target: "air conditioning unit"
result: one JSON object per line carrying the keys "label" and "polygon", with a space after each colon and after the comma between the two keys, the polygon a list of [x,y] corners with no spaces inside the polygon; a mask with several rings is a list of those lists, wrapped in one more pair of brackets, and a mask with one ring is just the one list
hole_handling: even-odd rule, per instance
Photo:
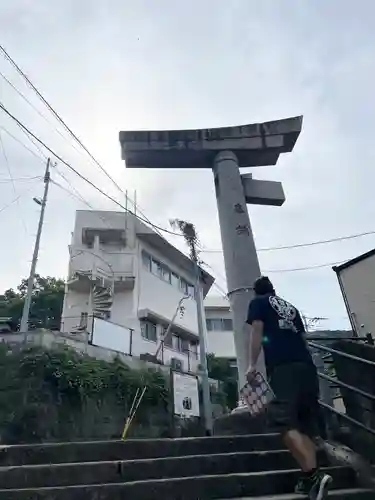
{"label": "air conditioning unit", "polygon": [[183,361],[177,358],[172,358],[171,361],[171,366],[172,370],[179,371],[183,371],[184,366],[183,365]]}

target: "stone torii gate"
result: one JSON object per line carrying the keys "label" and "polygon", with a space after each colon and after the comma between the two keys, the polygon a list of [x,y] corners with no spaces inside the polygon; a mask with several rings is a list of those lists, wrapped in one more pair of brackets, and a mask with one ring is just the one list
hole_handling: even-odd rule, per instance
{"label": "stone torii gate", "polygon": [[[271,165],[275,165],[281,153],[291,152],[301,131],[302,116],[291,118],[263,123],[232,127],[190,130],[150,131],[124,131],[119,134],[122,151],[122,158],[126,163],[127,168],[179,169],[184,168],[212,168],[214,175],[216,194],[228,289],[228,296],[233,316],[234,336],[239,376],[240,388],[245,382],[245,374],[249,361],[249,340],[243,329],[249,303],[253,296],[252,284],[260,275],[260,269],[248,212],[246,204],[251,204],[281,206],[286,199],[280,182],[253,179],[252,174],[240,174],[240,168]],[[264,372],[264,361],[260,359],[259,369]]]}

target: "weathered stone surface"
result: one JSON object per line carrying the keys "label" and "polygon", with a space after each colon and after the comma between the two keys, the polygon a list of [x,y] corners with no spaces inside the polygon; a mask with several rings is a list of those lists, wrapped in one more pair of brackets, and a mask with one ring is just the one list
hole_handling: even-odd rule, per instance
{"label": "weathered stone surface", "polygon": [[252,417],[248,411],[242,411],[223,416],[214,420],[214,434],[220,436],[240,435],[259,434],[264,434],[272,431],[267,425],[265,414],[260,415],[256,417]]}
{"label": "weathered stone surface", "polygon": [[291,455],[286,451],[275,450],[266,452],[241,452],[225,454],[207,455],[196,455],[181,457],[140,460],[104,462],[94,462],[66,464],[11,467],[0,468],[0,488],[27,488],[78,485],[88,484],[116,483],[120,481],[138,481],[163,478],[193,477],[197,476],[269,471],[295,468],[295,462]]}
{"label": "weathered stone surface", "polygon": [[195,455],[274,450],[283,448],[277,435],[270,434],[262,435],[220,437],[146,440],[106,441],[66,443],[51,443],[31,445],[16,445],[0,447],[0,466],[24,465],[49,464],[98,461],[111,461],[184,456]]}
{"label": "weathered stone surface", "polygon": [[[296,470],[280,471],[206,476],[170,479],[164,479],[107,485],[85,486],[34,489],[0,490],[0,499],[15,500],[121,500],[127,499],[132,500],[157,500],[161,499],[176,500],[195,500],[202,499],[206,500],[224,498],[239,498],[245,496],[255,496],[291,493],[300,473]],[[330,473],[334,478],[335,487],[347,488],[355,486],[354,473],[344,468],[330,468]]]}

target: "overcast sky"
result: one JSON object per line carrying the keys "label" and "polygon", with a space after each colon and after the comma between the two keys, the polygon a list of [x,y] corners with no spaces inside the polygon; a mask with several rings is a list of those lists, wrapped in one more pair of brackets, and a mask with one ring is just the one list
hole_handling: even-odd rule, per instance
{"label": "overcast sky", "polygon": [[[282,180],[287,200],[282,208],[249,206],[257,248],[303,243],[373,230],[375,217],[374,122],[375,33],[373,26],[375,7],[373,0],[316,0],[308,2],[297,0],[212,0],[181,2],[170,0],[86,0],[62,2],[15,0],[0,5],[0,41],[57,111],[132,198],[135,188],[140,206],[154,222],[168,228],[168,218],[177,217],[195,222],[204,248],[220,250],[221,245],[211,171],[127,171],[121,159],[117,133],[121,130],[228,126],[304,115],[303,131],[292,154],[284,155],[277,166],[253,170],[256,178]],[[43,185],[41,179],[24,179],[43,175],[44,163],[18,143],[8,133],[41,155],[10,119],[0,112],[0,130],[5,156],[0,148],[0,196],[1,258],[0,290],[15,286],[28,274],[40,208],[31,199],[42,195]],[[330,266],[299,272],[269,272],[344,261],[375,247],[375,235],[361,238],[308,248],[259,253],[261,267],[274,281],[279,293],[310,315],[330,318],[322,326],[340,329],[348,325],[336,277]],[[0,55],[0,71],[28,98],[48,122],[24,101],[0,75],[0,101],[56,151],[120,201],[125,201],[119,192],[70,138],[56,133],[57,123],[9,63]],[[66,277],[68,246],[76,209],[88,208],[52,183],[38,266],[39,274]],[[94,208],[117,209],[114,205],[77,178],[60,163],[57,168]],[[221,288],[226,289],[221,252],[202,254]],[[51,178],[72,190],[54,170]],[[20,200],[1,210],[19,196]],[[178,237],[172,241],[182,247]]]}

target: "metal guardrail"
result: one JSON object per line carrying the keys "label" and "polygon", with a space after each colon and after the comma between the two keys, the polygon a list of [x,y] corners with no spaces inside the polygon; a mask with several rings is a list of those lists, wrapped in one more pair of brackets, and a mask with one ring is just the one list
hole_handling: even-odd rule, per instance
{"label": "metal guardrail", "polygon": [[[375,370],[375,362],[326,346],[320,344],[313,341],[312,342],[311,337],[307,340],[308,345],[313,349],[327,353],[324,357],[322,356],[323,362],[326,362],[327,357],[333,354],[373,367]],[[367,392],[361,389],[345,383],[324,373],[318,372],[318,376],[322,379],[334,384],[339,387],[349,390],[371,401],[375,402],[375,395]],[[319,401],[320,405],[325,409],[336,415],[338,417],[350,423],[374,436],[375,436],[375,430],[351,417],[345,413],[341,412],[323,401]],[[327,338],[317,338],[318,341],[325,340],[360,340],[357,338],[336,338],[329,339]]]}
{"label": "metal guardrail", "polygon": [[327,404],[321,401],[320,400],[320,405],[324,408],[330,411],[335,414],[340,418],[342,418],[347,421],[351,423],[357,427],[362,429],[375,436],[375,430],[358,421],[347,415],[339,411]]}
{"label": "metal guardrail", "polygon": [[[308,341],[308,345],[316,349],[331,353],[332,354],[336,354],[349,359],[356,361],[375,367],[375,362],[352,355],[329,347],[318,344],[317,343],[312,341]],[[350,339],[343,339],[346,340],[352,340]],[[335,339],[338,340],[342,340],[340,339]]]}

